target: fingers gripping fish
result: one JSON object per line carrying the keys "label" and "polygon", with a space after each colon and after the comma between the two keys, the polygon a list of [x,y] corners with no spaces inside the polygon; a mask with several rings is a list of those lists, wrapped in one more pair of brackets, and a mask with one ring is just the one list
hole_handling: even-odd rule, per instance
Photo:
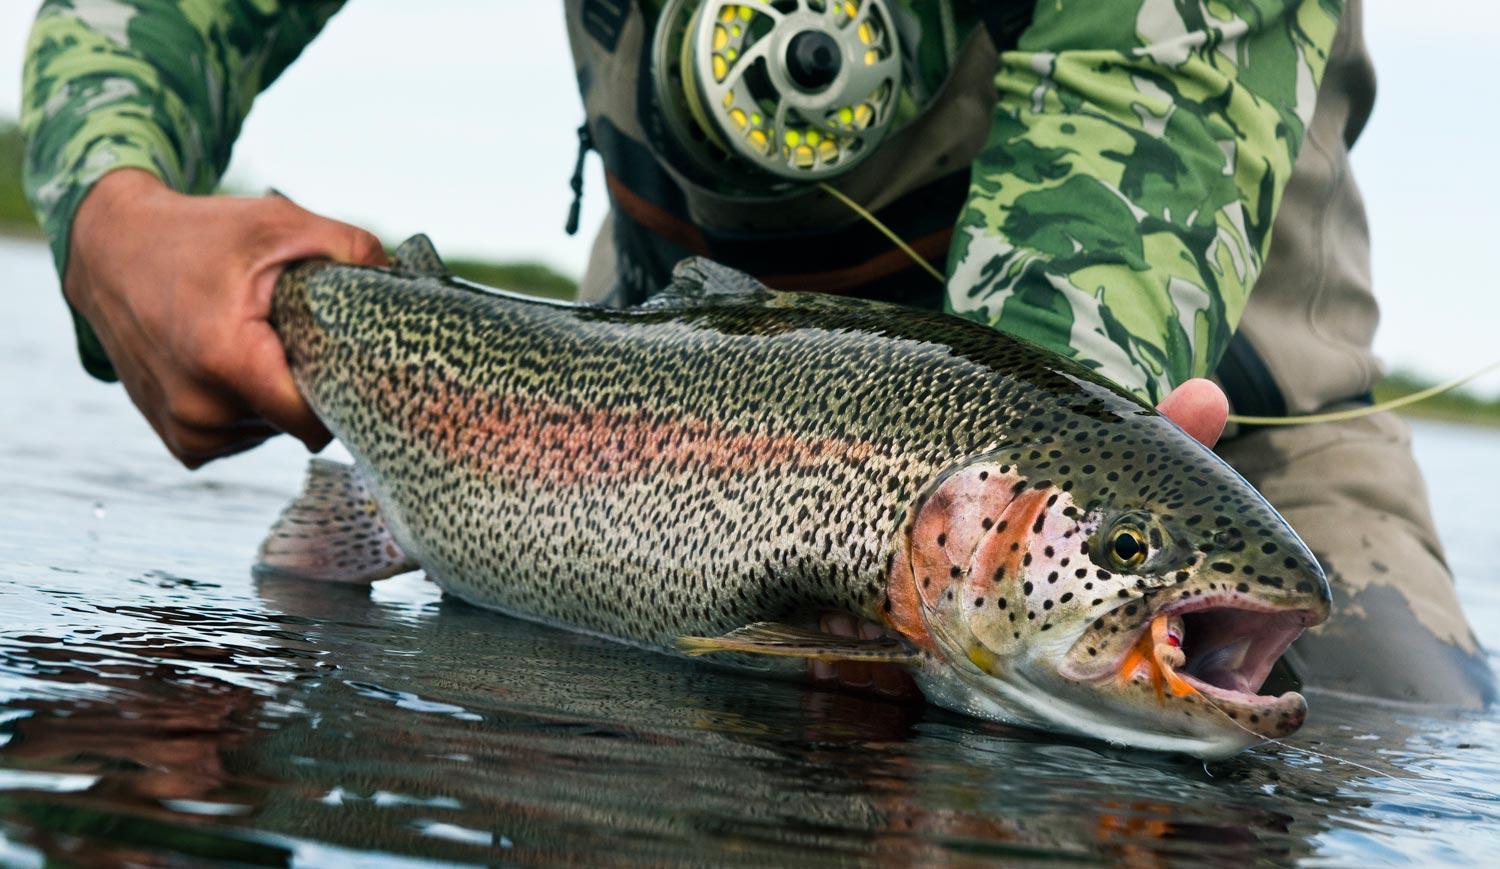
{"label": "fingers gripping fish", "polygon": [[[1301,696],[1256,694],[1273,663],[1300,632],[1328,615],[1329,588],[1312,555],[1275,511],[1228,466],[1151,409],[1076,364],[965,320],[862,300],[770,291],[744,275],[698,259],[679,265],[674,282],[648,304],[622,311],[561,304],[471,286],[450,276],[424,237],[403,244],[391,270],[308,262],[288,270],[274,292],[272,317],[303,395],[357,460],[351,468],[315,459],[303,497],[289,507],[262,547],[259,570],[325,580],[366,582],[419,566],[449,594],[514,616],[762,672],[802,672],[804,659],[893,662],[909,670],[931,702],[978,717],[1149,748],[1219,757],[1297,729],[1306,711]],[[840,609],[887,626],[885,638],[838,638],[816,631],[818,613]]]}

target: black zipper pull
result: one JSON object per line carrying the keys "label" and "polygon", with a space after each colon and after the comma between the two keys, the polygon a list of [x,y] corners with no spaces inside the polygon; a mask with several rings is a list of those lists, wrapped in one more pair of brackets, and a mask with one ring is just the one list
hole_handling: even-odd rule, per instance
{"label": "black zipper pull", "polygon": [[594,149],[593,140],[586,122],[577,129],[579,147],[574,170],[570,183],[574,195],[565,227],[566,233],[571,236],[577,233],[579,225],[584,183],[584,174],[585,160],[588,152]]}

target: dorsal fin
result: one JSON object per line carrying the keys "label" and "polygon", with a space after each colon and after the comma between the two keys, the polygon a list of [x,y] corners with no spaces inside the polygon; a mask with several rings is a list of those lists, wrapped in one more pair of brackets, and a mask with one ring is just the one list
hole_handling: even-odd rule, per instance
{"label": "dorsal fin", "polygon": [[440,257],[430,239],[424,234],[416,234],[401,243],[395,250],[392,261],[392,269],[412,274],[440,277],[448,277],[452,274]]}
{"label": "dorsal fin", "polygon": [[766,286],[748,274],[702,257],[692,257],[681,261],[674,267],[672,283],[644,303],[647,308],[709,303],[716,301],[738,301],[767,296],[772,292]]}

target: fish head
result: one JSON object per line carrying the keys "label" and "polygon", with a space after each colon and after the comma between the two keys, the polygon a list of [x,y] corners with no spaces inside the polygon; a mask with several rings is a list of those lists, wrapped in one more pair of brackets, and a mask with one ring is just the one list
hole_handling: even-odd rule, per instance
{"label": "fish head", "polygon": [[1304,629],[1326,619],[1330,606],[1329,586],[1313,554],[1269,503],[1228,465],[1159,416],[1139,414],[1084,442],[1012,445],[966,461],[940,475],[912,509],[892,568],[887,620],[927,654],[917,678],[930,698],[983,717],[1153,749],[1218,758],[1296,730],[1305,719],[1306,701],[1295,691],[1269,697],[1257,694],[1275,662]]}

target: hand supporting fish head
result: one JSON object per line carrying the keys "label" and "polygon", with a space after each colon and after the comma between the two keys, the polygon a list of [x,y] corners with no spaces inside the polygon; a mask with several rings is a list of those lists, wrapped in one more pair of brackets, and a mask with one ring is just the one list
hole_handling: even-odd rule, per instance
{"label": "hand supporting fish head", "polygon": [[[1275,697],[1256,694],[1275,662],[1304,629],[1328,617],[1330,596],[1326,579],[1306,546],[1252,487],[1208,451],[1174,441],[1176,429],[1158,428],[1155,435],[1172,441],[1169,451],[1152,441],[1076,448],[1060,456],[1025,448],[1003,449],[942,474],[912,511],[889,580],[886,621],[924,654],[917,674],[924,693],[941,704],[984,717],[1146,748],[1218,758],[1296,730],[1305,719],[1306,701],[1293,691]],[[1189,459],[1183,467],[1166,468],[1163,453]]]}

